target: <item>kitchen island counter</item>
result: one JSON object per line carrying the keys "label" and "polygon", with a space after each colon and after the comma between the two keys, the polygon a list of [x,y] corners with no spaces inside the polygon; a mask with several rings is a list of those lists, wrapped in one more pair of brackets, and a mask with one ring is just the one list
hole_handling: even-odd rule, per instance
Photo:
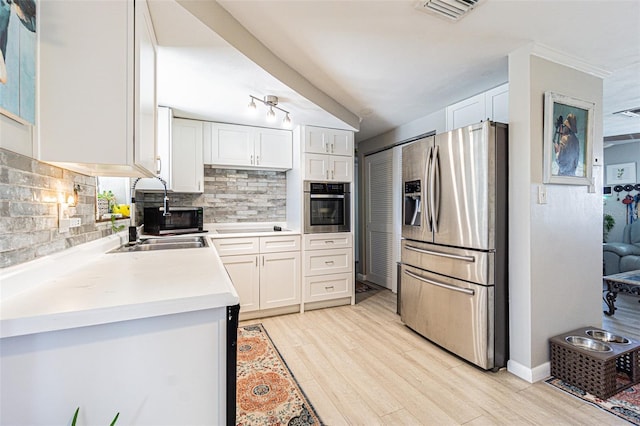
{"label": "kitchen island counter", "polygon": [[0,302],[0,338],[8,337],[151,317],[234,305],[238,303],[238,296],[212,244],[205,248],[199,248],[121,253],[106,253],[120,244],[120,238],[112,237],[93,243],[89,243],[47,258],[4,271],[0,275],[2,298]]}
{"label": "kitchen island counter", "polygon": [[238,305],[238,296],[212,244],[203,248],[114,253],[107,252],[120,245],[120,237],[106,238],[0,272],[2,299],[0,307],[0,371],[0,424],[27,424],[37,426],[69,423],[76,408],[80,407],[79,422],[83,424],[102,424],[119,412],[119,422],[148,426],[182,424],[227,424],[235,419],[235,380],[235,329],[237,316],[229,306]]}

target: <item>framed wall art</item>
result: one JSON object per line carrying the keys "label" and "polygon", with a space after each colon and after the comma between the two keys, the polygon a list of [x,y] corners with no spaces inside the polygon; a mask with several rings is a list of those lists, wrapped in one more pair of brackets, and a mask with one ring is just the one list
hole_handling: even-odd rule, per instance
{"label": "framed wall art", "polygon": [[36,84],[36,48],[37,44],[36,23],[37,1],[33,0],[12,1],[0,0],[0,112],[8,117],[24,124],[35,124]]}
{"label": "framed wall art", "polygon": [[626,163],[616,164],[607,165],[606,170],[606,181],[607,185],[611,185],[633,183],[637,182],[636,175],[636,166],[635,162]]}
{"label": "framed wall art", "polygon": [[578,185],[592,185],[592,176],[593,120],[594,103],[551,92],[545,92],[544,99],[544,140],[543,179],[544,183]]}

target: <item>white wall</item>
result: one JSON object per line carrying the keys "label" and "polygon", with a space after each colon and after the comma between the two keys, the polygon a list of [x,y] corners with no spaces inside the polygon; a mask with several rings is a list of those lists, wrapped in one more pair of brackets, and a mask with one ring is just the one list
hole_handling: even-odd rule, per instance
{"label": "white wall", "polygon": [[537,204],[538,187],[542,185],[543,121],[544,91],[552,91],[595,103],[593,154],[602,157],[602,78],[535,56],[525,49],[511,54],[509,60],[510,104],[510,199],[509,203],[510,237],[510,353],[509,370],[530,381],[540,380],[549,373],[548,339],[563,332],[589,325],[600,327],[602,322],[601,293],[602,255],[601,244],[602,196],[602,167],[594,167],[595,192],[589,192],[587,186],[559,185],[543,185],[547,193],[547,204]]}

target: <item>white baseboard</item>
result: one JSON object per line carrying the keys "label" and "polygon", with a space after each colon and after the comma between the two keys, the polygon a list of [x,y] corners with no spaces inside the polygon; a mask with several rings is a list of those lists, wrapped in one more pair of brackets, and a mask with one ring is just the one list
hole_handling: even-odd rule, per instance
{"label": "white baseboard", "polygon": [[507,371],[526,381],[530,383],[534,383],[542,380],[550,376],[550,362],[546,362],[543,364],[536,367],[532,368],[527,367],[513,360],[509,360],[507,363]]}

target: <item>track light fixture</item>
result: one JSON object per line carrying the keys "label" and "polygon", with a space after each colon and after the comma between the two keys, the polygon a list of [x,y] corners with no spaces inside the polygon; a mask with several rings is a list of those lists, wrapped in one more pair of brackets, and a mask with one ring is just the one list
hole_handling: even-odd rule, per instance
{"label": "track light fixture", "polygon": [[255,112],[257,108],[255,100],[261,103],[269,108],[266,114],[266,120],[269,122],[274,122],[276,118],[274,108],[284,113],[285,116],[282,122],[282,126],[286,128],[291,128],[292,122],[289,112],[277,106],[278,102],[278,98],[276,96],[270,95],[265,96],[264,99],[260,99],[250,94],[250,103],[248,104],[248,108],[251,112]]}

